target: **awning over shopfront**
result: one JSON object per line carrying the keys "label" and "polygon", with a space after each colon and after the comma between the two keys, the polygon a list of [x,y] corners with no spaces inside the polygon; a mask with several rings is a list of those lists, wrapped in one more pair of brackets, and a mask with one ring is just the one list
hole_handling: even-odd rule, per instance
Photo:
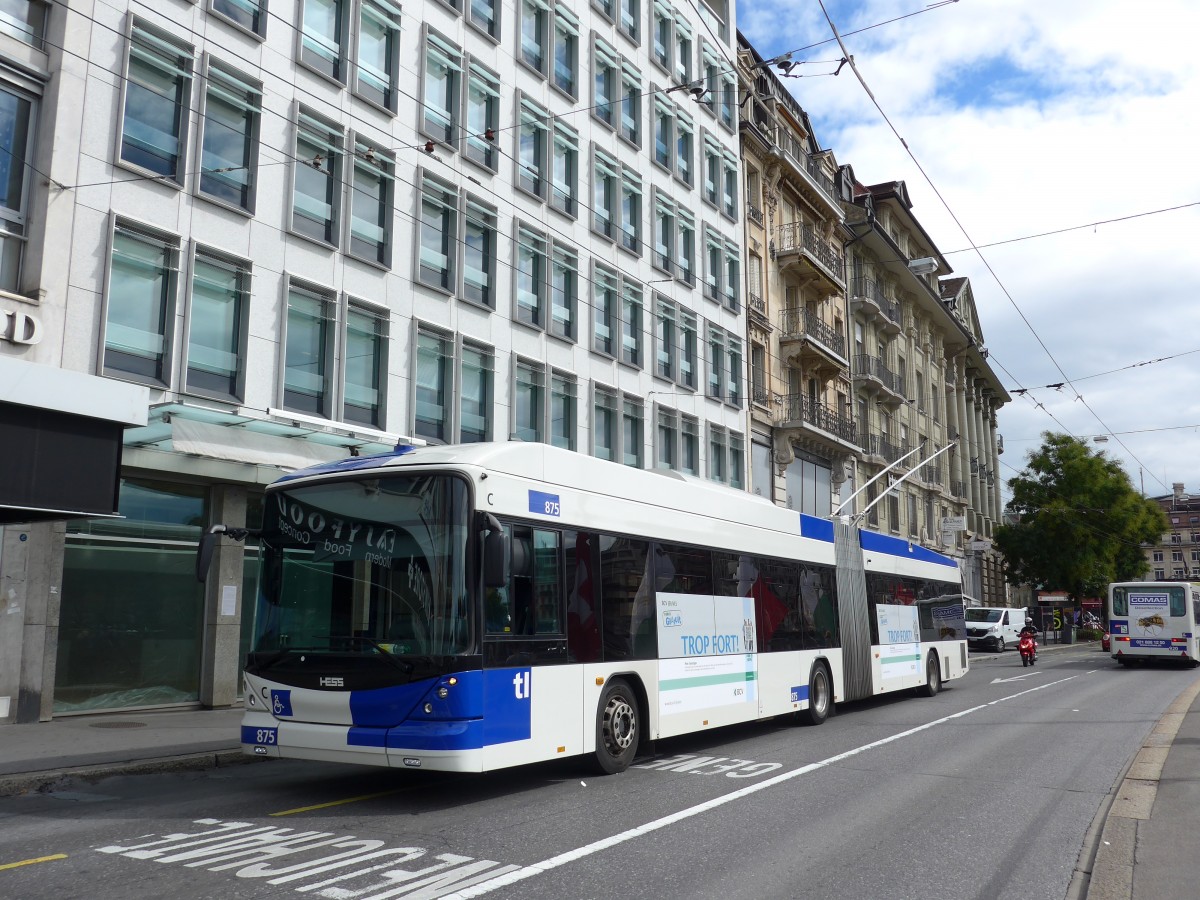
{"label": "awning over shopfront", "polygon": [[321,420],[282,410],[221,410],[191,403],[169,402],[151,406],[146,426],[125,431],[124,439],[125,448],[150,448],[218,460],[274,467],[288,471],[351,456],[389,452],[401,441],[409,443],[411,439],[374,430]]}
{"label": "awning over shopfront", "polygon": [[0,357],[0,524],[116,515],[124,427],[145,424],[149,393],[145,387],[7,357]]}

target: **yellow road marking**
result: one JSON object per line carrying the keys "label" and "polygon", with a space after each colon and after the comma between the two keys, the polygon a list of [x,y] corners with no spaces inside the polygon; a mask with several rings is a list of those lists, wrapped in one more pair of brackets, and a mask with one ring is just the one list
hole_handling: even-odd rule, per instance
{"label": "yellow road marking", "polygon": [[421,785],[411,785],[396,789],[338,800],[268,814],[272,817],[279,817],[322,809],[396,794],[414,790],[423,787],[431,787],[440,782]]}
{"label": "yellow road marking", "polygon": [[67,858],[67,854],[57,854],[5,864],[0,864],[0,870],[12,869],[23,866],[35,864]]}

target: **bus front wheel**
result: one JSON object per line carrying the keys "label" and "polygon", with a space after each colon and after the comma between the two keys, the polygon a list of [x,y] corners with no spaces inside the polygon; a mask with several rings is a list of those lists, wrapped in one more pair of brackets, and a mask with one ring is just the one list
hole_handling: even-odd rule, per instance
{"label": "bus front wheel", "polygon": [[597,713],[595,762],[602,774],[615,774],[625,771],[633,761],[640,736],[640,723],[636,698],[630,686],[624,680],[614,679],[606,687],[602,694]]}

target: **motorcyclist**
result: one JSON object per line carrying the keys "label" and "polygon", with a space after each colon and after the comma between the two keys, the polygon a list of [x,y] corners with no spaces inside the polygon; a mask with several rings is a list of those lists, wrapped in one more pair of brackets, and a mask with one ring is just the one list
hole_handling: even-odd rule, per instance
{"label": "motorcyclist", "polygon": [[1038,631],[1034,624],[1034,620],[1030,617],[1026,616],[1025,623],[1019,634],[1022,635],[1029,634],[1036,642]]}

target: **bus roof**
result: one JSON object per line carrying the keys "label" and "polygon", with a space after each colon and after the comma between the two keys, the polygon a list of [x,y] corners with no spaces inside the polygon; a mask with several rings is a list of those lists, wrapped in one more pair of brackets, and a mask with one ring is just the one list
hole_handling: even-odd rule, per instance
{"label": "bus roof", "polygon": [[[421,466],[443,466],[479,469],[516,478],[684,511],[703,511],[718,518],[829,544],[834,543],[833,521],[780,507],[765,498],[709,480],[664,469],[641,470],[539,442],[509,441],[415,447],[401,444],[389,453],[323,463],[282,476],[275,484],[323,480],[351,474]],[[862,529],[858,537],[864,552],[957,568],[956,560],[908,540]]]}

